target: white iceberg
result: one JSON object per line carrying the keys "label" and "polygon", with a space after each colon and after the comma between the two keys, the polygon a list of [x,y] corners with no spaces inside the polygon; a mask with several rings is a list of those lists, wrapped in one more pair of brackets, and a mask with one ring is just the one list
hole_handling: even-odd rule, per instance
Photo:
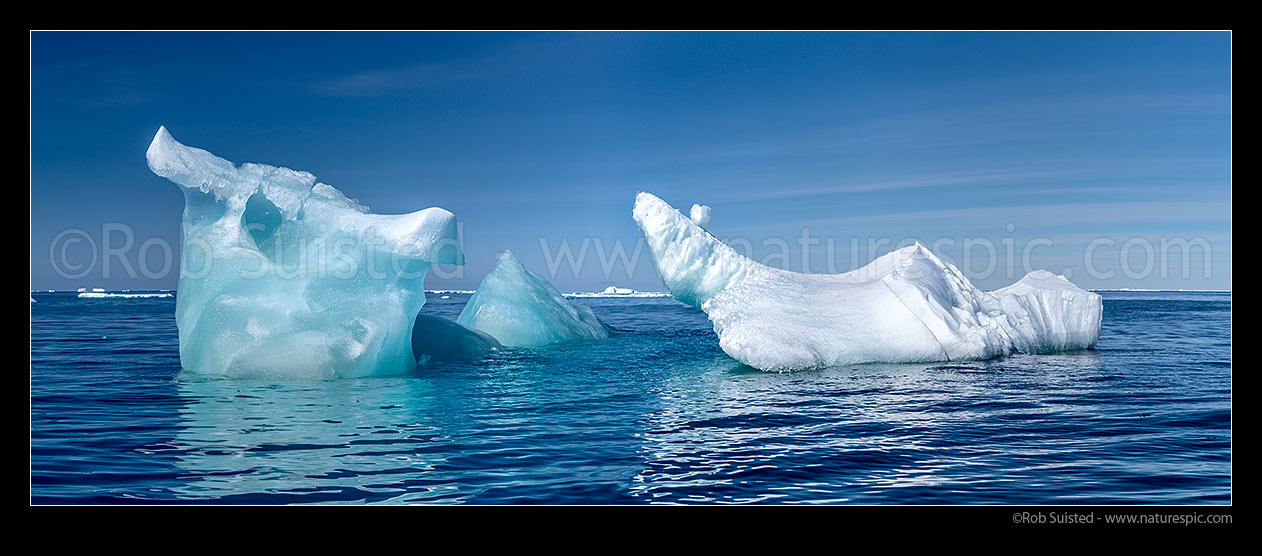
{"label": "white iceberg", "polygon": [[495,267],[483,280],[457,319],[460,325],[488,333],[505,346],[538,346],[571,340],[608,338],[613,330],[600,320],[588,306],[571,303],[544,278],[530,272],[506,250],[499,258]]}
{"label": "white iceberg", "polygon": [[566,297],[579,298],[633,298],[656,297],[669,297],[670,294],[662,292],[643,292],[628,288],[623,288],[615,286],[609,286],[600,292],[576,292],[565,294]]}
{"label": "white iceberg", "polygon": [[129,298],[169,298],[175,296],[170,293],[109,293],[92,291],[94,292],[89,292],[79,293],[76,297],[88,299]]}
{"label": "white iceberg", "polygon": [[176,309],[182,367],[192,373],[225,377],[295,377],[326,378],[400,374],[417,366],[412,347],[413,326],[424,300],[423,279],[431,263],[463,264],[454,215],[441,207],[399,215],[377,215],[309,173],[260,164],[235,165],[204,150],[183,146],[161,127],[146,152],[149,169],[179,185],[185,194],[181,270]]}
{"label": "white iceberg", "polygon": [[1077,287],[1063,277],[1044,271],[1033,271],[1012,286],[991,292],[979,291],[955,268],[918,243],[881,256],[865,267],[844,274],[805,274],[769,267],[743,256],[659,198],[647,193],[638,193],[632,215],[645,234],[661,277],[675,299],[702,309],[711,319],[723,350],[737,360],[761,370],[797,370],[870,362],[921,362],[993,358],[1015,352],[1036,353],[1093,347],[1098,340],[1102,309],[1100,296]]}

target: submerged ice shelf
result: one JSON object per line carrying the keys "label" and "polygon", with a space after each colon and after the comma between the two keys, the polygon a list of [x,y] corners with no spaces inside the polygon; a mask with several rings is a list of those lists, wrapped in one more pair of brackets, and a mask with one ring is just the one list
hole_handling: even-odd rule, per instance
{"label": "submerged ice shelf", "polygon": [[416,318],[412,339],[412,349],[420,365],[435,361],[444,361],[476,359],[490,352],[504,347],[495,338],[485,332],[469,328],[449,319],[434,315],[421,314]]}
{"label": "submerged ice shelf", "polygon": [[413,326],[425,300],[422,281],[431,263],[463,264],[454,214],[438,207],[406,214],[382,215],[369,213],[368,209],[308,173],[262,164],[235,164],[205,151],[180,144],[163,128],[159,129],[145,155],[151,171],[181,186],[186,202],[182,223],[184,239],[176,311],[182,367],[188,372],[221,377],[293,377],[326,378],[397,374],[414,369]]}
{"label": "submerged ice shelf", "polygon": [[955,268],[918,243],[889,253],[862,268],[843,274],[805,274],[765,266],[740,254],[701,227],[709,221],[710,211],[694,209],[691,219],[650,193],[639,193],[632,215],[645,234],[662,280],[676,299],[702,309],[712,321],[722,349],[735,359],[761,370],[797,370],[867,362],[920,362],[992,358],[1015,352],[1038,353],[1093,347],[1098,339],[1102,309],[1100,296],[1076,286],[1063,277],[1044,271],[1033,271],[1013,285],[989,293],[977,289]]}
{"label": "submerged ice shelf", "polygon": [[544,278],[530,272],[507,251],[501,254],[494,269],[486,276],[457,319],[460,325],[488,333],[505,346],[535,346],[580,339],[597,339],[609,337],[613,330],[600,320],[589,307],[570,302]]}

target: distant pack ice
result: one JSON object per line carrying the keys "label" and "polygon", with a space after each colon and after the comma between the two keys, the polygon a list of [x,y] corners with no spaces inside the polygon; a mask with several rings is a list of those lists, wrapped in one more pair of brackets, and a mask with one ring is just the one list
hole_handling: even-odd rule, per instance
{"label": "distant pack ice", "polygon": [[761,370],[799,370],[868,362],[921,362],[986,359],[1016,352],[1040,353],[1093,347],[1098,340],[1102,311],[1101,296],[1079,288],[1063,277],[1043,270],[1031,272],[1011,286],[991,292],[980,291],[952,265],[938,258],[919,243],[888,253],[862,268],[843,274],[804,274],[762,265],[742,255],[697,224],[710,218],[689,218],[650,193],[638,193],[632,215],[645,234],[663,281],[676,299],[702,309],[711,319],[723,350],[733,358]]}
{"label": "distant pack ice", "polygon": [[235,165],[206,151],[180,144],[162,127],[146,152],[149,169],[179,185],[184,192],[183,247],[176,311],[182,367],[191,373],[225,377],[356,377],[405,373],[416,366],[412,337],[414,323],[424,302],[423,278],[432,263],[463,264],[454,214],[438,207],[406,214],[378,215],[308,173],[260,164]]}
{"label": "distant pack ice", "polygon": [[530,272],[507,251],[501,254],[494,269],[485,277],[456,320],[460,325],[487,333],[506,346],[540,346],[553,343],[582,339],[597,339],[609,337],[613,330],[600,320],[588,306],[570,302],[544,278]]}

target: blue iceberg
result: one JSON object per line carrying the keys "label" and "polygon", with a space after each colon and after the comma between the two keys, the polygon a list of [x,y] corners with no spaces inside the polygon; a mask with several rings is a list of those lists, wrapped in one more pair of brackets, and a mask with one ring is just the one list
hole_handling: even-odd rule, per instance
{"label": "blue iceberg", "polygon": [[463,264],[454,214],[437,207],[399,215],[371,214],[367,208],[306,172],[260,164],[235,165],[206,151],[179,144],[163,126],[156,134],[145,156],[151,171],[181,186],[186,202],[182,223],[183,245],[176,311],[181,362],[185,371],[203,375],[236,378],[329,378],[400,374],[416,368],[412,330],[424,301],[423,278],[432,263]]}
{"label": "blue iceberg", "polygon": [[460,325],[488,333],[505,346],[535,346],[580,339],[597,339],[609,337],[614,330],[599,319],[588,306],[571,303],[545,279],[530,272],[507,251],[501,254],[494,269],[486,276],[457,319]]}

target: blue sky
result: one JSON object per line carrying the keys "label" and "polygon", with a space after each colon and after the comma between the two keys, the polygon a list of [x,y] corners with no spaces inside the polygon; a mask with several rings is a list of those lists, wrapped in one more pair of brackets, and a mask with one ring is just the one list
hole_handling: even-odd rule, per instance
{"label": "blue sky", "polygon": [[[97,243],[121,247],[124,237],[106,230],[115,223],[130,227],[135,247],[123,254],[133,269],[141,268],[139,245],[154,238],[178,245],[183,198],[176,186],[148,172],[143,153],[161,124],[179,140],[236,162],[259,162],[306,170],[380,213],[397,213],[441,205],[463,221],[466,267],[427,279],[427,288],[474,289],[504,248],[565,291],[601,289],[612,284],[646,290],[663,289],[631,214],[635,192],[648,190],[685,211],[694,202],[714,207],[710,230],[772,265],[815,272],[847,271],[906,241],[919,240],[958,265],[983,288],[1001,287],[1019,278],[1026,266],[1064,272],[1083,287],[1231,289],[1231,34],[1227,33],[35,33],[31,37],[31,288],[175,288],[177,272],[160,273],[162,250],[145,251],[150,276],[128,276],[121,260],[99,261],[80,279],[59,276],[49,255],[59,233],[80,229]],[[67,248],[67,258],[90,262],[81,243]],[[583,260],[557,259],[562,240]],[[620,264],[612,247],[621,244],[631,264]]]}

